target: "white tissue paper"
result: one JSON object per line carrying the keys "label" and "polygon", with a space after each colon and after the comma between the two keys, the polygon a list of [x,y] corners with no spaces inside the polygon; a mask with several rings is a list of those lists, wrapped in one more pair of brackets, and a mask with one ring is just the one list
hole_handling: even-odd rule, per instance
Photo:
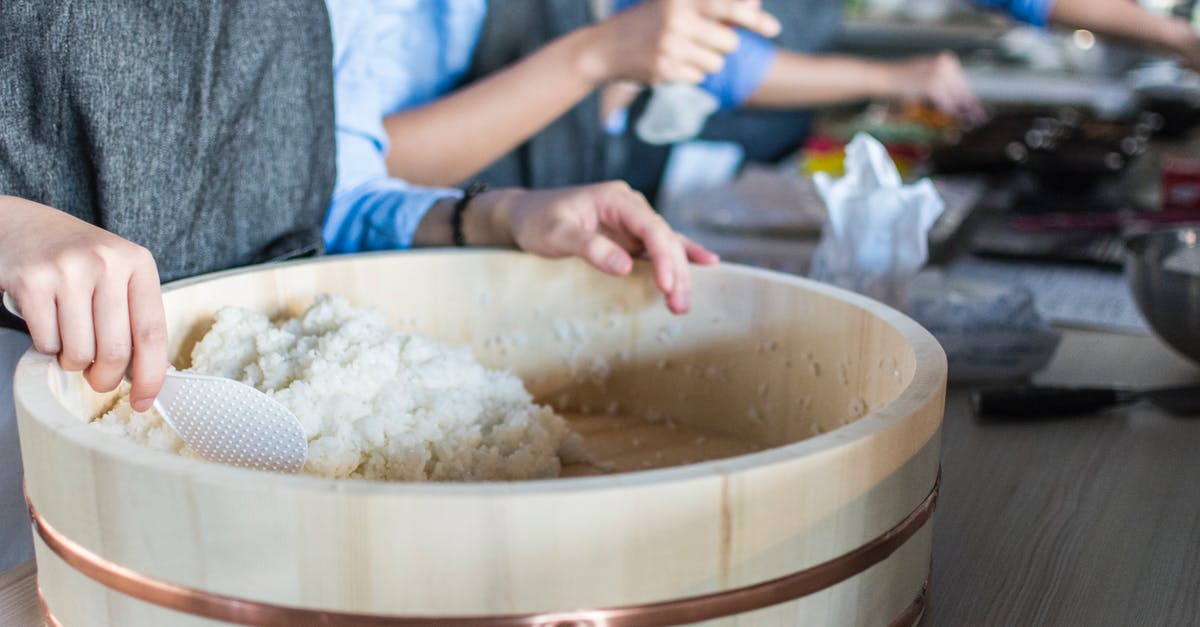
{"label": "white tissue paper", "polygon": [[859,132],[846,147],[845,176],[835,181],[823,173],[814,174],[814,182],[826,206],[827,216],[813,261],[810,276],[815,279],[850,289],[899,308],[904,306],[907,285],[928,259],[927,234],[944,209],[944,203],[930,180],[924,179],[912,185],[903,184],[899,173],[883,145],[871,136]]}
{"label": "white tissue paper", "polygon": [[719,104],[715,97],[696,85],[669,83],[654,85],[651,97],[639,119],[635,128],[637,136],[647,143],[654,145],[671,144],[691,139],[700,133],[709,115],[718,110]]}

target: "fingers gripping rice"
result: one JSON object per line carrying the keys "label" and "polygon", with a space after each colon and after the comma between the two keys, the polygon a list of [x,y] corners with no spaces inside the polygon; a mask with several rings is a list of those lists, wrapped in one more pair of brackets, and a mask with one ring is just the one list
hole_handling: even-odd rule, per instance
{"label": "fingers gripping rice", "polygon": [[[535,404],[518,377],[508,371],[490,370],[477,363],[467,349],[390,329],[379,311],[351,307],[342,297],[321,296],[303,316],[274,324],[261,313],[230,307],[217,312],[214,325],[193,350],[191,371],[241,380],[273,396],[297,416],[310,440],[305,472],[326,477],[401,480],[514,480],[557,476],[560,470],[559,450],[578,449],[577,437],[565,421],[549,408]],[[134,413],[125,398],[93,424],[100,428],[156,448],[193,455],[155,412]]]}

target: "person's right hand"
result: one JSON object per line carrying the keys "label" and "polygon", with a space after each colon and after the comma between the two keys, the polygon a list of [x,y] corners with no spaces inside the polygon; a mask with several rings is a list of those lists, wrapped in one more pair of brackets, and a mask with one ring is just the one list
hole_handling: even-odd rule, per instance
{"label": "person's right hand", "polygon": [[958,59],[953,53],[945,52],[936,55],[920,57],[888,65],[887,92],[892,97],[903,102],[919,102],[931,104],[943,113],[962,118],[972,123],[981,123],[987,115],[983,107],[971,88],[966,75]]}
{"label": "person's right hand", "polygon": [[780,31],[780,24],[774,17],[762,9],[758,0],[647,0],[584,30],[589,62],[584,64],[598,83],[616,80],[629,80],[649,85],[659,83],[699,83],[709,74],[721,70],[726,56],[738,47],[738,36],[734,27],[742,27],[771,38]]}
{"label": "person's right hand", "polygon": [[642,195],[623,182],[610,181],[586,185],[552,189],[530,190],[511,188],[491,191],[479,196],[465,216],[469,222],[486,224],[490,228],[473,231],[472,237],[485,230],[490,234],[473,243],[484,244],[512,244],[528,252],[551,258],[574,256],[585,260],[602,272],[616,276],[627,275],[632,271],[635,257],[646,256],[651,261],[656,284],[666,298],[668,308],[678,315],[690,310],[691,274],[689,263],[711,265],[720,261],[718,256],[676,231],[653,209]]}
{"label": "person's right hand", "polygon": [[109,391],[119,385],[127,369],[132,383],[130,398],[134,410],[147,411],[161,388],[168,363],[165,318],[155,260],[146,249],[74,217],[41,204],[9,196],[0,196],[0,289],[10,294],[20,307],[37,351],[57,355],[62,369],[82,372],[95,391]]}
{"label": "person's right hand", "polygon": [[1171,51],[1176,54],[1183,63],[1194,71],[1200,72],[1200,37],[1189,22],[1179,19],[1171,19],[1164,28],[1164,45]]}

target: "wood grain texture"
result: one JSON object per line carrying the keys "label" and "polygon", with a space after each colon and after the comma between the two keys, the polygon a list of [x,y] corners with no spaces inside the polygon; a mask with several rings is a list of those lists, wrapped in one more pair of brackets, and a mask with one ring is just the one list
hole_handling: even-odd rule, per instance
{"label": "wood grain texture", "polygon": [[[936,520],[932,601],[925,625],[1200,625],[1200,419],[1176,418],[1143,404],[1094,416],[1011,424],[982,422],[970,413],[967,390],[954,388],[948,398],[943,450],[944,482]],[[1151,337],[1071,331],[1038,382],[1049,384],[1086,384],[1167,385],[1200,382],[1200,371]]]}
{"label": "wood grain texture", "polygon": [[587,460],[564,465],[561,476],[565,477],[605,475],[678,466],[704,461],[727,458],[759,451],[765,448],[752,440],[666,421],[648,422],[644,418],[613,415],[597,415],[565,414],[573,430],[582,436]]}
{"label": "wood grain texture", "polygon": [[36,596],[36,566],[33,560],[0,574],[0,625],[7,627],[33,627],[41,624],[41,613]]}
{"label": "wood grain texture", "polygon": [[[628,280],[605,277],[576,261],[551,262],[515,253],[436,252],[332,258],[241,271],[179,285],[165,294],[174,355],[183,354],[220,306],[236,304],[275,314],[300,312],[317,292],[342,292],[354,303],[379,307],[395,326],[469,346],[483,362],[515,369],[538,397],[563,409],[593,414],[608,411],[705,433],[743,438],[768,447],[760,453],[646,472],[503,484],[392,484],[272,475],[171,456],[108,437],[83,423],[109,402],[42,356],[28,355],[19,368],[15,387],[29,495],[48,523],[92,552],[147,576],[230,596],[290,606],[391,614],[508,614],[649,603],[742,587],[796,572],[855,549],[900,522],[929,494],[937,471],[946,364],[939,348],[916,324],[877,303],[800,279],[727,265],[696,271],[691,316],[668,314],[644,265]],[[724,625],[792,625],[800,618],[822,624],[869,625],[885,623],[913,602],[925,579],[931,535],[926,528],[887,560],[858,576],[794,603],[716,623]],[[38,546],[43,592],[55,613],[68,625],[104,616],[113,625],[191,624],[87,582]]]}
{"label": "wood grain texture", "polygon": [[[969,410],[966,389],[953,389],[948,399],[943,442],[943,487],[935,520],[934,565],[930,608],[921,625],[953,627],[968,625],[1190,625],[1199,617],[1200,561],[1196,556],[1200,515],[1199,421],[1171,417],[1143,404],[1091,418],[1024,425],[989,425],[976,420]],[[1044,383],[1163,385],[1200,381],[1200,372],[1152,338],[1068,330],[1054,360],[1040,378]],[[0,625],[19,627],[36,624],[38,614],[32,574],[7,572],[0,593]]]}

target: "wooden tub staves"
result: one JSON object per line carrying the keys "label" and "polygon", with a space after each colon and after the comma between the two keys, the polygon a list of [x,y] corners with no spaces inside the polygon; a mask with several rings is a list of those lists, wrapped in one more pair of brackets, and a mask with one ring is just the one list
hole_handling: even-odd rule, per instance
{"label": "wooden tub staves", "polygon": [[572,412],[627,415],[629,428],[666,424],[688,442],[659,438],[631,453],[622,427],[585,436],[617,458],[655,460],[669,447],[677,464],[696,432],[757,443],[758,452],[650,470],[512,483],[403,484],[278,475],[210,464],[151,450],[108,436],[85,423],[112,402],[44,356],[28,353],[18,368],[15,386],[27,494],[36,536],[40,591],[49,615],[64,625],[208,625],[229,622],[276,625],[459,625],[591,627],[700,623],[726,625],[913,625],[921,614],[929,566],[946,369],[943,353],[931,336],[906,317],[871,300],[797,278],[735,266],[696,269],[692,313],[678,318],[667,313],[644,265],[629,279],[606,278],[577,261],[550,261],[504,252],[431,252],[334,257],[223,273],[173,284],[165,294],[173,355],[179,367],[217,308],[234,304],[276,314],[299,314],[317,293],[332,292],[383,310],[397,327],[468,345],[483,362],[515,370],[538,398]]}

